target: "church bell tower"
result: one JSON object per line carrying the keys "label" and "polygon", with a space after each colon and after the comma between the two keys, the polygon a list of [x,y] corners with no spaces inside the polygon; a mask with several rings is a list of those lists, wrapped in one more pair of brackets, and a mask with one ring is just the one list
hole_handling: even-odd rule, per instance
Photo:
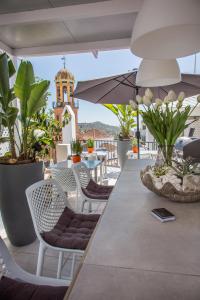
{"label": "church bell tower", "polygon": [[66,105],[70,105],[75,115],[76,133],[77,135],[78,129],[78,102],[76,103],[74,99],[74,86],[75,80],[73,74],[66,69],[66,58],[62,56],[63,64],[63,69],[59,70],[55,77],[56,93],[56,101],[54,105],[54,111],[55,117],[58,121],[62,122],[62,115],[64,108]]}

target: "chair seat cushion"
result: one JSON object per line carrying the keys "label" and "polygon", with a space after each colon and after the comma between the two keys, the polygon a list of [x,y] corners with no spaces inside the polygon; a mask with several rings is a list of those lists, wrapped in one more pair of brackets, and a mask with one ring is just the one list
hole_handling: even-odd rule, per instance
{"label": "chair seat cushion", "polygon": [[19,281],[6,277],[2,277],[0,281],[0,299],[3,300],[63,300],[67,290],[67,287],[62,286],[60,287],[47,286],[37,285]]}
{"label": "chair seat cushion", "polygon": [[113,186],[106,186],[97,184],[95,181],[91,180],[90,180],[86,188],[82,188],[83,193],[89,198],[96,199],[104,200],[108,200],[109,197],[113,189]]}
{"label": "chair seat cushion", "polygon": [[51,231],[47,232],[43,232],[42,235],[43,239],[50,245],[62,248],[73,249],[85,250],[92,234],[99,219],[100,215],[94,214],[78,214],[73,212],[73,211],[66,207],[55,226]]}

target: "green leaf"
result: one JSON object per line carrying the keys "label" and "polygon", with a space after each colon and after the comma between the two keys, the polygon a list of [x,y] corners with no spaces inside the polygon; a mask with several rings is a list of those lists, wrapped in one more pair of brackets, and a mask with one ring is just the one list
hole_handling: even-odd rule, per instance
{"label": "green leaf", "polygon": [[[4,53],[0,55],[0,96],[1,96],[3,101],[5,101],[8,95],[9,91],[9,69],[8,64],[7,55],[8,54]],[[5,103],[2,104],[5,105]]]}
{"label": "green leaf", "polygon": [[49,87],[50,82],[46,80],[44,80],[42,81],[34,84],[31,91],[29,101],[28,99],[27,108],[27,116],[30,117],[34,115],[36,113],[43,107],[44,107],[46,103],[46,98],[45,100],[44,95]]}
{"label": "green leaf", "polygon": [[16,70],[12,60],[9,58],[9,56],[7,56],[8,58],[8,63],[9,73],[9,77],[11,77],[15,74]]}
{"label": "green leaf", "polygon": [[104,104],[104,106],[110,110],[117,116],[118,116],[118,109],[116,105],[110,104]]}
{"label": "green leaf", "polygon": [[33,82],[34,84],[34,73],[33,68],[31,63],[27,61],[22,61],[20,64],[17,74],[16,81],[14,86],[14,90],[16,95],[20,100],[21,116],[21,120],[24,122],[26,122],[27,112],[27,103],[31,93]]}
{"label": "green leaf", "polygon": [[7,115],[8,121],[11,126],[14,126],[17,116],[18,112],[18,108],[14,107],[9,107]]}

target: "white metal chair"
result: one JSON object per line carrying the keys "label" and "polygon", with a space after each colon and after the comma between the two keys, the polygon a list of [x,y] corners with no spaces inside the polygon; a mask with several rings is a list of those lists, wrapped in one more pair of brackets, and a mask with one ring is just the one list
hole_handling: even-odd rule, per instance
{"label": "white metal chair", "polygon": [[[83,213],[84,207],[86,202],[88,202],[88,211],[91,212],[92,210],[92,203],[107,202],[108,199],[113,187],[109,186],[104,186],[96,184],[95,183],[92,179],[89,171],[85,164],[82,162],[74,164],[73,163],[72,167],[78,188],[82,201],[82,205],[81,210]],[[95,192],[92,194],[95,194],[95,197],[90,196],[85,194],[85,192],[87,188],[90,183],[95,184],[94,189],[96,186],[96,195]],[[105,192],[103,198],[100,192],[98,198],[98,193],[102,188]],[[106,194],[106,198],[105,200],[105,196]]]}
{"label": "white metal chair", "polygon": [[61,273],[63,257],[63,253],[72,253],[72,262],[70,279],[74,278],[73,277],[75,258],[76,255],[81,255],[85,252],[83,250],[73,249],[67,249],[53,246],[47,243],[43,238],[41,234],[44,232],[48,232],[52,230],[57,223],[67,204],[67,207],[70,207],[66,196],[62,189],[56,181],[51,179],[40,181],[32,185],[26,189],[26,194],[32,218],[35,230],[40,243],[39,247],[39,251],[36,274],[39,276],[42,274],[43,265],[44,261],[44,255],[47,248],[55,250],[59,252],[58,264],[57,273],[57,278],[61,278]]}
{"label": "white metal chair", "polygon": [[67,192],[72,192],[77,191],[77,187],[75,178],[73,172],[71,168],[67,168],[55,167],[57,168],[52,168],[51,171],[52,178],[56,180],[60,185],[62,188],[64,192],[69,193]]}
{"label": "white metal chair", "polygon": [[24,270],[18,265],[17,264],[9,252],[5,243],[1,237],[0,238],[0,262],[1,260],[0,267],[1,265],[0,270],[1,270],[0,275],[4,276],[21,281],[33,284],[40,285],[62,286],[69,286],[69,285],[71,281],[64,280],[38,276],[29,273]]}

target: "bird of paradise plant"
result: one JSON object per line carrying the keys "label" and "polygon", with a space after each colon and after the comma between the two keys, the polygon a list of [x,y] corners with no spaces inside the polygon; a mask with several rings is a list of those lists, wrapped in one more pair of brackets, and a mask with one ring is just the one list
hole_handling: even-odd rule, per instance
{"label": "bird of paradise plant", "polygon": [[[10,156],[9,158],[12,163],[24,160],[28,160],[32,161],[34,159],[31,155],[30,147],[33,147],[28,142],[30,139],[30,128],[32,125],[33,116],[46,104],[46,100],[45,96],[50,83],[49,81],[45,80],[37,81],[35,77],[32,65],[29,61],[21,61],[17,74],[15,83],[13,87],[10,86],[10,78],[16,73],[15,68],[11,60],[6,53],[0,54],[0,125],[8,129],[9,134],[8,139],[10,147]],[[15,98],[19,98],[19,109],[13,105],[13,101]],[[15,129],[17,130],[20,143],[17,143],[14,133]],[[16,149],[19,151],[17,156]],[[0,141],[1,142],[5,141],[5,139]],[[21,124],[19,127],[17,123]]]}
{"label": "bird of paradise plant", "polygon": [[120,125],[120,131],[119,138],[123,140],[124,139],[129,139],[130,137],[132,127],[133,129],[136,125],[135,120],[135,118],[137,114],[136,112],[132,110],[131,105],[121,104],[104,104],[104,106],[115,114],[119,121]]}

